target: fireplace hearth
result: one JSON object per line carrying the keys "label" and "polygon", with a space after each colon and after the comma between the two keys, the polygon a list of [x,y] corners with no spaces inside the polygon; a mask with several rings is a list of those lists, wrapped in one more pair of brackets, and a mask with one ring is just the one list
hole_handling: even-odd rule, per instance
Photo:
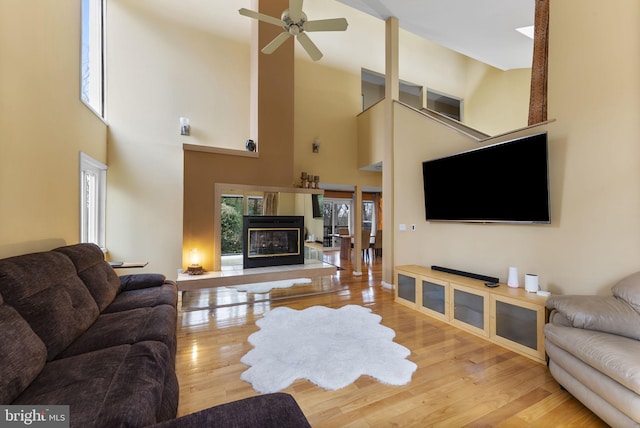
{"label": "fireplace hearth", "polygon": [[244,216],[243,223],[243,268],[247,268],[299,264],[304,264],[304,216]]}

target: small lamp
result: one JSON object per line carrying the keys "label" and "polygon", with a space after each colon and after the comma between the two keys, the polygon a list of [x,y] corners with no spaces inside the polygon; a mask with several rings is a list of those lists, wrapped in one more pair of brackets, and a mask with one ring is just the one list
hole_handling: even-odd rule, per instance
{"label": "small lamp", "polygon": [[189,253],[189,262],[190,264],[187,269],[187,274],[192,275],[199,275],[203,274],[204,270],[200,264],[200,257],[199,253],[197,249],[192,249]]}
{"label": "small lamp", "polygon": [[179,118],[180,124],[180,135],[187,136],[191,135],[190,134],[190,121],[188,117],[181,117]]}

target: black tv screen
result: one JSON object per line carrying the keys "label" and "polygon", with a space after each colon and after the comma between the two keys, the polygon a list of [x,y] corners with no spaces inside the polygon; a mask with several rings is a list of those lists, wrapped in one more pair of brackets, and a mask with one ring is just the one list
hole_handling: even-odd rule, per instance
{"label": "black tv screen", "polygon": [[322,195],[316,194],[312,194],[312,204],[313,218],[321,218],[323,217],[322,210],[323,203],[323,199]]}
{"label": "black tv screen", "polygon": [[550,223],[547,133],[541,133],[472,150],[446,157],[423,162],[423,177],[426,217],[426,221],[491,222],[522,223]]}

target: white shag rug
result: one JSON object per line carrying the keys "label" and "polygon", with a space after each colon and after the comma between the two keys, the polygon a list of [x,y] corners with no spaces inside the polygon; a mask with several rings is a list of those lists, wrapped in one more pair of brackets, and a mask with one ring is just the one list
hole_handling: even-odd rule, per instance
{"label": "white shag rug", "polygon": [[380,324],[381,316],[371,313],[370,309],[356,305],[348,305],[337,309],[317,305],[300,311],[285,307],[280,307],[267,312],[264,317],[255,323],[261,329],[249,336],[248,341],[255,347],[241,358],[241,362],[251,367],[241,374],[241,379],[252,384],[253,388],[260,393],[276,392],[286,388],[298,379],[306,379],[327,390],[337,390],[350,384],[363,375],[368,375],[385,384],[400,386],[409,383],[417,365],[406,359],[410,354],[410,350],[394,342],[395,331]]}
{"label": "white shag rug", "polygon": [[297,279],[283,280],[262,282],[256,283],[252,283],[235,286],[230,286],[226,288],[234,289],[239,292],[256,293],[266,293],[275,288],[289,288],[295,285],[312,283],[312,280],[309,278],[295,278]]}

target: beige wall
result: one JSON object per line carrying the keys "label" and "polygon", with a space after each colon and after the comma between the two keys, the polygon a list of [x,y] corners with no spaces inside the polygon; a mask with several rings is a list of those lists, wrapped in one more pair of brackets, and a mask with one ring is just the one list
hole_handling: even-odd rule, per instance
{"label": "beige wall", "polygon": [[59,245],[77,243],[79,239],[79,152],[83,151],[100,161],[106,162],[106,125],[80,101],[80,1],[53,2],[46,0],[0,1],[0,241],[0,258],[37,250],[47,250]]}
{"label": "beige wall", "polygon": [[383,161],[384,157],[385,121],[386,106],[384,102],[379,102],[358,115],[357,119],[358,133],[358,167],[364,167],[378,163]]}
{"label": "beige wall", "polygon": [[[294,131],[295,135],[294,160],[294,180],[299,181],[300,171],[319,176],[322,183],[370,186],[381,186],[381,173],[358,170],[358,134],[356,117],[361,110],[360,83],[360,74],[351,73],[302,58],[298,58],[295,63],[295,114]],[[320,153],[312,153],[312,143],[315,137],[320,139]]]}
{"label": "beige wall", "polygon": [[[399,232],[395,234],[396,264],[417,263],[428,265],[439,265],[506,278],[508,266],[518,266],[521,273],[530,272],[540,274],[542,287],[556,293],[607,294],[612,284],[640,268],[640,144],[640,98],[640,3],[629,0],[616,0],[596,7],[596,3],[586,5],[582,0],[568,0],[551,4],[549,75],[549,116],[557,121],[544,128],[549,132],[552,221],[550,225],[529,226],[428,223],[424,221],[420,163],[424,160],[458,151],[469,146],[469,142],[454,133],[412,120],[411,113],[399,108],[395,151],[397,168],[395,177],[396,223],[417,224],[417,232]],[[427,136],[431,146],[408,151],[414,132]]]}
{"label": "beige wall", "polygon": [[469,59],[467,69],[466,92],[464,97],[464,124],[490,135],[498,135],[505,132],[527,126],[528,120],[528,110],[530,94],[531,69],[518,69],[503,71],[474,60]]}
{"label": "beige wall", "polygon": [[[110,0],[108,4],[108,37],[109,139],[109,178],[107,238],[111,257],[117,259],[150,261],[145,271],[161,272],[172,278],[176,278],[176,270],[182,267],[183,225],[183,143],[244,150],[244,141],[249,137],[250,86],[249,44],[236,42],[156,12],[157,5],[154,1]],[[197,200],[212,202],[213,197],[212,183],[196,182],[197,190],[186,193]],[[179,136],[179,116],[188,116],[191,122],[191,137]],[[235,9],[228,19],[242,19]],[[203,170],[215,168],[213,164]]]}

